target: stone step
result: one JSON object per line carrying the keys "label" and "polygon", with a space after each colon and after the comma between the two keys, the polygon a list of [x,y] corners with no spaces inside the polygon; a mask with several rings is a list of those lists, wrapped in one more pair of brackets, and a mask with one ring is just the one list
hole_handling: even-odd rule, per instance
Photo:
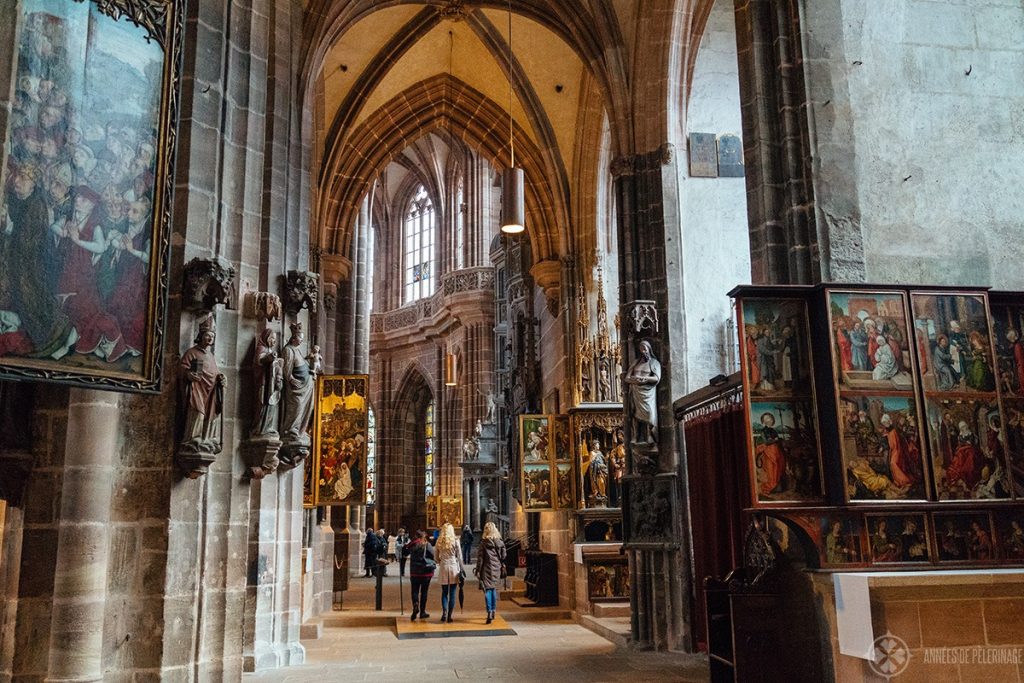
{"label": "stone step", "polygon": [[622,649],[629,646],[631,632],[630,618],[614,617],[599,618],[589,615],[578,615],[577,622],[582,626],[611,642]]}
{"label": "stone step", "polygon": [[499,610],[507,622],[539,622],[572,621],[572,614],[570,610],[555,607],[547,608],[542,607],[519,610],[520,609],[502,611],[499,602]]}
{"label": "stone step", "polygon": [[593,603],[592,608],[593,616],[597,618],[619,618],[623,617],[628,618],[632,615],[629,602],[616,602],[614,603]]}

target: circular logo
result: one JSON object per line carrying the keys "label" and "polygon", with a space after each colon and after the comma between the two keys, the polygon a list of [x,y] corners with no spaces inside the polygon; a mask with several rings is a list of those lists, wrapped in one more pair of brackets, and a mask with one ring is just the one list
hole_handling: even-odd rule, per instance
{"label": "circular logo", "polygon": [[873,672],[888,679],[903,674],[909,665],[911,654],[906,642],[897,636],[888,632],[874,640],[869,667]]}

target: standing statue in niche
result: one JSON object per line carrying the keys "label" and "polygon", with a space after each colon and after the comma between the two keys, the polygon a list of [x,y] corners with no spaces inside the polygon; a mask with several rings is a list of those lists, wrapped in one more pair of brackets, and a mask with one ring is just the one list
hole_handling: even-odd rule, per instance
{"label": "standing statue in niche", "polygon": [[323,358],[320,347],[319,345],[313,345],[307,359],[314,377],[318,376],[323,374]]}
{"label": "standing statue in niche", "polygon": [[313,410],[315,379],[310,365],[300,348],[304,338],[301,323],[295,323],[290,326],[292,334],[283,352],[284,368],[284,410],[281,423],[282,447],[282,461],[289,465],[293,466],[307,456],[310,448],[310,438],[307,431],[310,423]]}
{"label": "standing statue in niche", "polygon": [[254,382],[257,394],[257,410],[251,434],[254,439],[278,440],[278,426],[279,406],[283,384],[283,359],[279,357],[277,349],[278,336],[275,330],[267,327],[256,341],[253,362]]}
{"label": "standing statue in niche", "polygon": [[488,424],[496,424],[497,399],[493,389],[486,394],[486,402],[487,410],[485,420]]}
{"label": "standing statue in niche", "polygon": [[216,338],[213,315],[209,315],[202,321],[193,346],[183,354],[179,367],[181,375],[182,403],[184,411],[184,419],[179,456],[191,479],[205,472],[207,467],[222,450],[221,442],[224,398],[224,376],[220,372],[212,350]]}
{"label": "standing statue in niche", "polygon": [[609,478],[609,499],[612,507],[619,507],[621,504],[622,478],[626,471],[626,453],[623,441],[623,435],[621,430],[615,430],[614,445],[608,455],[610,480]]}
{"label": "standing statue in niche", "polygon": [[639,357],[629,369],[623,380],[628,398],[628,413],[631,420],[634,443],[658,444],[658,419],[656,393],[661,376],[661,364],[653,355],[650,343],[645,340],[638,344]]}
{"label": "standing statue in niche", "polygon": [[609,364],[609,360],[607,354],[603,352],[599,355],[598,364],[598,400],[602,402],[607,402],[611,400],[611,385]]}
{"label": "standing statue in niche", "polygon": [[588,475],[591,498],[590,504],[599,507],[605,506],[607,499],[608,464],[601,450],[600,442],[596,439],[591,441],[590,458],[588,469]]}
{"label": "standing statue in niche", "polygon": [[588,402],[592,400],[592,389],[591,364],[590,359],[585,356],[581,359],[580,374],[580,379],[581,401]]}

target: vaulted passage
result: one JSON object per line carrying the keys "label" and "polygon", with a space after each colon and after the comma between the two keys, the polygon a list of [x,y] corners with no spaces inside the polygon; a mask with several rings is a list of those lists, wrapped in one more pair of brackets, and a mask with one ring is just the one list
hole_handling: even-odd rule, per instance
{"label": "vaulted passage", "polygon": [[1024,680],[1024,324],[1022,135],[1024,9],[1006,0],[873,2],[855,0],[6,0],[0,4],[0,682],[552,679],[710,681]]}

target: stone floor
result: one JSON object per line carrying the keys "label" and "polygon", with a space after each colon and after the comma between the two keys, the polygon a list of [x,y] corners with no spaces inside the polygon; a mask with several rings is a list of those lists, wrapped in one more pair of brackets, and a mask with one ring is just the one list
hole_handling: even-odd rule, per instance
{"label": "stone floor", "polygon": [[[518,635],[513,636],[459,637],[399,641],[396,637],[395,617],[408,619],[408,595],[405,604],[405,617],[400,617],[397,576],[385,579],[383,612],[373,611],[373,579],[352,578],[343,610],[326,616],[322,639],[304,642],[307,654],[306,665],[244,676],[244,683],[282,683],[372,681],[376,683],[433,683],[437,681],[510,681],[521,683],[536,681],[591,681],[596,682],[641,681],[706,682],[707,666],[704,657],[674,653],[639,652],[620,647],[568,620],[547,621],[538,619],[542,614],[501,602],[498,609]],[[456,610],[456,621],[464,615],[484,613],[483,596],[471,578],[466,585],[464,611]],[[435,621],[440,615],[440,586],[431,585],[429,611]]]}

